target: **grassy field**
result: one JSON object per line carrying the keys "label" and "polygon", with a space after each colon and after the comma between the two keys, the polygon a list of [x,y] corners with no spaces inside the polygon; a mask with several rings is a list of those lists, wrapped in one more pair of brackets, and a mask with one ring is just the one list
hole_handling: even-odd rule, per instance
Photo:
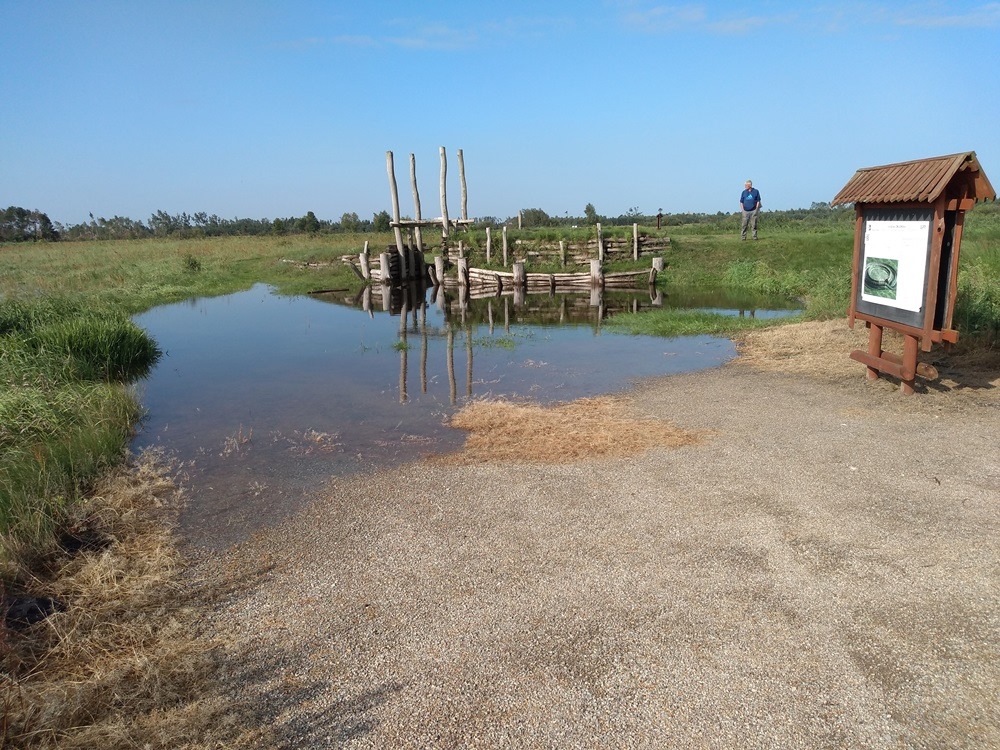
{"label": "grassy field", "polygon": [[[131,316],[159,304],[236,292],[264,281],[287,295],[332,288],[360,289],[362,283],[339,257],[359,252],[367,239],[374,254],[392,242],[389,234],[44,243],[0,246],[0,594],[32,589],[65,558],[56,541],[61,528],[87,528],[90,514],[101,516],[104,531],[121,540],[111,552],[70,564],[73,574],[49,585],[53,594],[91,603],[67,613],[67,634],[42,630],[42,643],[0,638],[0,694],[0,747],[11,737],[33,738],[25,747],[178,746],[178,737],[199,736],[190,747],[219,747],[253,723],[220,720],[233,713],[221,697],[206,695],[204,683],[191,677],[211,670],[212,646],[196,639],[196,609],[176,604],[182,588],[168,533],[147,516],[170,482],[158,479],[151,494],[132,484],[144,464],[125,472],[129,440],[142,411],[131,387],[161,356],[156,342],[131,322]],[[763,216],[759,241],[740,242],[735,218],[662,229],[670,239],[664,283],[686,288],[729,289],[745,294],[799,299],[806,319],[842,317],[848,307],[853,230],[851,217],[789,222]],[[1000,206],[985,205],[968,215],[955,320],[965,346],[995,348],[1000,334]],[[733,334],[743,328],[784,322],[663,310],[609,320],[632,332],[668,336],[695,333]],[[593,228],[530,230],[508,233],[511,242],[578,242],[592,237]],[[123,721],[118,695],[134,696],[139,706],[135,715]],[[467,244],[473,265],[483,265],[481,238],[472,233]],[[606,228],[605,235],[631,236],[631,228]],[[635,268],[631,261],[615,261],[614,271]],[[251,746],[244,736],[230,746]]]}
{"label": "grassy field", "polygon": [[[339,258],[359,252],[367,239],[374,254],[392,243],[392,235],[333,235],[21,244],[0,246],[3,272],[0,278],[0,383],[4,388],[0,401],[0,524],[6,557],[13,539],[40,545],[52,527],[102,470],[121,462],[139,409],[127,385],[157,361],[157,346],[132,324],[128,316],[157,305],[193,297],[227,294],[263,281],[290,295],[322,288],[361,288],[361,281]],[[806,318],[819,319],[844,315],[848,304],[853,231],[851,216],[772,222],[763,214],[760,241],[740,241],[735,216],[714,223],[664,227],[659,234],[668,236],[666,283],[680,287],[727,288],[753,294],[801,299]],[[963,244],[956,323],[963,336],[981,346],[994,346],[1000,327],[1000,208],[989,203],[969,212]],[[777,323],[665,309],[623,319],[631,332],[661,335],[700,333],[731,334],[743,328]],[[578,242],[594,235],[593,227],[510,231],[511,247],[517,242]],[[474,232],[466,236],[471,263],[481,265],[483,236]],[[608,227],[604,236],[631,236],[631,227]],[[637,267],[629,261],[616,261],[615,269],[646,267],[649,259],[641,258]]]}

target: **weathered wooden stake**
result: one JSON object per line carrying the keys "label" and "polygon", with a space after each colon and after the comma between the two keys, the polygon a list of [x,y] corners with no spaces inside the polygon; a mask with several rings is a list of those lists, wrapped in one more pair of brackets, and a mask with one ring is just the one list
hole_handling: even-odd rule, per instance
{"label": "weathered wooden stake", "polygon": [[463,257],[459,257],[457,261],[458,282],[461,287],[467,287],[469,283],[469,262],[467,258]]}
{"label": "weathered wooden stake", "polygon": [[440,147],[440,162],[441,166],[440,175],[440,190],[442,225],[442,238],[445,242],[449,234],[449,222],[447,206],[446,189],[447,161],[445,146]]}
{"label": "weathered wooden stake", "polygon": [[559,242],[560,250],[561,264],[564,268],[566,266],[567,262],[566,242],[564,240],[560,240]]}
{"label": "weathered wooden stake", "polygon": [[393,155],[393,151],[387,151],[386,154],[388,178],[389,178],[393,215],[395,240],[396,240],[397,251],[402,255],[403,251],[403,241],[401,229],[399,223],[401,219],[397,186],[394,170]]}
{"label": "weathered wooden stake", "polygon": [[459,169],[461,193],[461,220],[468,220],[467,199],[467,188],[465,174],[463,150],[458,148],[457,154]]}
{"label": "weathered wooden stake", "polygon": [[597,222],[596,227],[597,234],[598,256],[598,260],[602,262],[604,261],[604,243],[602,229],[601,224]]}
{"label": "weathered wooden stake", "polygon": [[524,261],[515,261],[513,265],[513,284],[515,288],[525,288],[527,281]]}
{"label": "weathered wooden stake", "polygon": [[359,256],[359,263],[364,280],[370,280],[370,262],[367,247],[368,243],[366,240],[365,249]]}
{"label": "weathered wooden stake", "polygon": [[486,263],[489,264],[491,259],[491,246],[492,242],[491,235],[491,228],[487,226],[486,231],[486,246],[485,250],[486,254]]}
{"label": "weathered wooden stake", "polygon": [[603,270],[601,261],[598,259],[591,259],[590,264],[591,272],[590,270],[591,283],[592,287],[598,287],[603,285]]}
{"label": "weathered wooden stake", "polygon": [[[410,157],[410,168],[411,184],[414,202],[414,208],[415,214],[414,219],[418,222],[422,220],[421,207],[415,169],[415,156],[411,152]],[[423,247],[421,229],[418,224],[414,230],[415,239],[418,249],[423,253]]]}
{"label": "weathered wooden stake", "polygon": [[[384,284],[389,284],[391,281],[390,257],[388,252],[380,254],[380,273],[381,277],[380,281]],[[383,296],[388,296],[384,294]]]}
{"label": "weathered wooden stake", "polygon": [[658,272],[662,272],[664,270],[665,266],[663,257],[659,256],[652,258],[652,268]]}
{"label": "weathered wooden stake", "polygon": [[503,262],[503,267],[506,268],[508,264],[508,245],[507,228],[505,224],[502,229],[502,240]]}
{"label": "weathered wooden stake", "polygon": [[638,261],[639,253],[639,247],[638,224],[633,222],[633,259]]}
{"label": "weathered wooden stake", "polygon": [[435,284],[443,285],[445,277],[445,260],[443,256],[439,255],[434,257],[436,280]]}

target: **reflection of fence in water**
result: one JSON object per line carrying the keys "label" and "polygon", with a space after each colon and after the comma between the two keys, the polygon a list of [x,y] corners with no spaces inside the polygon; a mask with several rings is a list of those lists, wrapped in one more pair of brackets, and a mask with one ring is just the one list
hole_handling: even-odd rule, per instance
{"label": "reflection of fence in water", "polygon": [[422,394],[428,391],[427,367],[429,339],[442,333],[427,324],[427,308],[430,303],[441,309],[446,324],[442,332],[446,342],[446,368],[449,381],[449,396],[451,405],[457,402],[458,385],[455,370],[455,334],[464,334],[464,347],[466,354],[466,397],[473,396],[473,328],[486,325],[491,336],[499,326],[508,335],[512,325],[523,324],[550,325],[580,323],[588,323],[599,328],[602,320],[616,314],[636,313],[649,307],[660,307],[663,303],[662,291],[656,289],[643,301],[638,294],[608,295],[604,290],[594,289],[588,294],[553,295],[548,293],[528,294],[522,289],[514,289],[504,294],[475,298],[466,287],[455,294],[441,286],[431,288],[432,294],[430,301],[426,299],[427,288],[417,283],[400,287],[366,287],[356,302],[373,317],[377,307],[399,317],[399,348],[400,356],[399,401],[404,404],[408,399],[408,373],[411,334],[420,336],[420,386]]}

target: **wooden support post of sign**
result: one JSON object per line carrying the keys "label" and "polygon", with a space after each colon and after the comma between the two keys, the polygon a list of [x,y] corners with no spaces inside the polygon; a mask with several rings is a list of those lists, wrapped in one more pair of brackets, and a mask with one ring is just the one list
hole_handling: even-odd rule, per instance
{"label": "wooden support post of sign", "polygon": [[[421,207],[416,176],[415,156],[412,152],[410,155],[410,171],[412,192],[414,201],[414,221],[419,222],[422,220]],[[423,252],[423,247],[421,229],[419,223],[414,228],[414,238],[419,252]]]}

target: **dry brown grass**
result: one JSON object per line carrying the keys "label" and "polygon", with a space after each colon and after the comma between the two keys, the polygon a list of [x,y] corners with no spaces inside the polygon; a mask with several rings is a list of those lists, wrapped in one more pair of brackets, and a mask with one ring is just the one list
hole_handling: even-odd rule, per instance
{"label": "dry brown grass", "polygon": [[205,748],[253,746],[258,734],[241,727],[242,719],[222,695],[215,680],[219,647],[198,629],[200,600],[198,586],[182,585],[183,562],[172,537],[171,511],[176,505],[176,490],[162,466],[149,459],[108,478],[96,491],[87,508],[87,522],[112,539],[105,549],[69,554],[61,551],[21,569],[12,587],[55,598],[67,605],[65,610],[20,632],[7,631],[0,675],[0,747],[41,748]]}
{"label": "dry brown grass", "polygon": [[[736,339],[740,355],[733,366],[834,380],[864,377],[865,367],[848,356],[855,348],[866,352],[868,344],[868,331],[862,322],[857,322],[853,331],[848,326],[846,318],[826,321],[813,321],[748,331]],[[934,365],[939,370],[940,378],[926,385],[942,393],[956,393],[966,390],[976,390],[981,395],[1000,392],[1000,351],[960,339],[958,345],[949,351],[936,344],[930,353],[920,352],[917,359]],[[886,328],[882,348],[901,355],[903,344],[903,336]]]}
{"label": "dry brown grass", "polygon": [[469,432],[463,451],[438,459],[450,463],[479,463],[489,461],[547,463],[566,463],[589,458],[624,457],[637,454],[654,447],[675,447],[697,444],[706,438],[707,433],[684,430],[662,420],[629,416],[624,400],[605,396],[549,406],[522,404],[499,400],[472,401],[451,418],[451,425]]}

